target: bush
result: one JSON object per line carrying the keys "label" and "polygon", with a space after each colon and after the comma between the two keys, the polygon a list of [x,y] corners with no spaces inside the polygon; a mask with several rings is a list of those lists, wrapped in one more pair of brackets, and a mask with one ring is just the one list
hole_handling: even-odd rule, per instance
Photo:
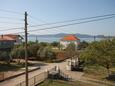
{"label": "bush", "polygon": [[30,46],[28,46],[28,56],[31,57],[36,57],[37,55],[37,51],[39,50],[40,46],[37,44],[33,44]]}
{"label": "bush", "polygon": [[37,58],[40,60],[52,60],[56,58],[56,56],[55,51],[54,53],[50,47],[43,47],[39,49],[37,53]]}
{"label": "bush", "polygon": [[51,43],[51,46],[56,47],[60,46],[59,45],[59,42],[55,42],[55,41]]}
{"label": "bush", "polygon": [[4,61],[9,64],[11,59],[9,53],[9,52],[4,51],[0,51],[0,60]]}
{"label": "bush", "polygon": [[14,59],[23,59],[25,56],[25,49],[22,47],[17,47],[19,48],[14,48],[11,52],[11,57]]}
{"label": "bush", "polygon": [[[38,43],[29,42],[27,49],[27,51],[29,59],[34,59],[41,60],[45,61],[43,60],[52,60],[56,58],[56,56],[55,52],[54,52],[49,44],[50,43],[42,42],[38,44]],[[11,51],[11,54],[12,58],[17,59],[24,59],[25,57],[25,47],[21,45],[17,47],[13,47],[15,48]]]}

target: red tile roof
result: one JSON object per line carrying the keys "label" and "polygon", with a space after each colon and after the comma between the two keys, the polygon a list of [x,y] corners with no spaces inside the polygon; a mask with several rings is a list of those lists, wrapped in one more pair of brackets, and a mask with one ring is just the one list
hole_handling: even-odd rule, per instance
{"label": "red tile roof", "polygon": [[19,37],[19,35],[11,34],[6,34],[3,36],[7,36],[15,40],[16,40],[17,37]]}
{"label": "red tile roof", "polygon": [[78,38],[74,35],[68,35],[66,36],[65,36],[60,40],[65,41],[75,41],[80,39]]}
{"label": "red tile roof", "polygon": [[16,41],[16,36],[14,35],[0,35],[0,41]]}

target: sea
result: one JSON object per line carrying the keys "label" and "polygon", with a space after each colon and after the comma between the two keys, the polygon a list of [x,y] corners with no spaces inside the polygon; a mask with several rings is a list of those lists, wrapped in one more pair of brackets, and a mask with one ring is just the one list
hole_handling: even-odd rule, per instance
{"label": "sea", "polygon": [[[34,37],[30,36],[32,37],[28,37],[28,41],[34,41],[32,42],[36,41],[37,38],[38,42],[46,42],[50,43],[56,41],[54,42],[59,42],[61,38],[62,37],[36,37],[38,38]],[[81,42],[84,41],[88,42],[97,41],[103,40],[103,38],[95,38],[95,40],[92,36],[92,38],[79,38]]]}

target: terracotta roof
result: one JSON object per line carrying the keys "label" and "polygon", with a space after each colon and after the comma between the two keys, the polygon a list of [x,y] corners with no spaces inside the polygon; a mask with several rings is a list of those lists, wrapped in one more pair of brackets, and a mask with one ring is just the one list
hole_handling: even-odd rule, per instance
{"label": "terracotta roof", "polygon": [[11,34],[5,34],[4,36],[10,37],[11,38],[15,40],[16,40],[17,37],[19,37],[19,35]]}
{"label": "terracotta roof", "polygon": [[1,35],[0,37],[0,41],[14,41],[16,40],[12,38],[7,36]]}
{"label": "terracotta roof", "polygon": [[74,35],[68,35],[66,36],[65,36],[60,40],[65,41],[72,41],[79,40],[79,38],[78,38]]}
{"label": "terracotta roof", "polygon": [[14,39],[17,39],[19,36],[22,40],[23,38],[23,37],[19,35],[13,34],[5,34],[5,36],[8,36]]}
{"label": "terracotta roof", "polygon": [[7,34],[3,35],[0,35],[0,41],[16,41],[16,38],[20,36],[19,35],[11,34]]}

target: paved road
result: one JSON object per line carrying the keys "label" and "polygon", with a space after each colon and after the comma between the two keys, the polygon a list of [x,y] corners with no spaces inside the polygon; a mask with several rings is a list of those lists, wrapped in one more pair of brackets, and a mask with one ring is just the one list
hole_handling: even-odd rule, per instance
{"label": "paved road", "polygon": [[65,61],[61,63],[56,64],[59,66],[59,67],[63,72],[73,78],[71,79],[74,81],[78,80],[82,77],[84,73],[83,72],[79,72],[66,70],[66,68],[67,62]]}
{"label": "paved road", "polygon": [[[10,79],[0,83],[0,86],[14,86],[19,83],[25,81],[25,75],[22,75],[15,78],[11,79]],[[47,69],[49,69],[53,67],[55,65],[50,64],[46,64],[48,65],[43,66],[39,69],[35,71],[29,73],[29,78],[30,78],[39,74],[42,72],[43,72]]]}

